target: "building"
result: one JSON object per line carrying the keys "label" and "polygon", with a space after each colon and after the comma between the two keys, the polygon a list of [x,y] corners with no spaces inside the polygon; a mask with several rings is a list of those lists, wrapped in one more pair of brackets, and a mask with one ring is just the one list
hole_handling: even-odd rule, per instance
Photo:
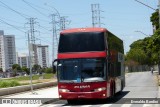
{"label": "building", "polygon": [[33,50],[32,59],[32,65],[37,64],[41,66],[42,68],[49,67],[49,54],[48,45],[33,44],[32,46]]}
{"label": "building", "polygon": [[16,56],[15,41],[15,36],[13,35],[4,35],[4,33],[1,29],[0,32],[0,68],[2,68],[4,72],[8,69],[11,69],[13,64],[16,64]]}
{"label": "building", "polygon": [[28,68],[29,68],[29,56],[27,54],[23,53],[24,54],[18,54],[17,57],[17,64],[19,64],[22,68],[24,66]]}
{"label": "building", "polygon": [[37,57],[38,61],[38,65],[39,65],[44,68],[47,67],[49,67],[49,52],[48,45],[37,45],[37,53],[38,59]]}

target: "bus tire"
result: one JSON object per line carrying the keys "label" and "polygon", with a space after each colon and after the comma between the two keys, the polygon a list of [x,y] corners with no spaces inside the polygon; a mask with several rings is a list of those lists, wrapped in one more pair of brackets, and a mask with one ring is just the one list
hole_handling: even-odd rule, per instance
{"label": "bus tire", "polygon": [[67,100],[68,104],[74,104],[75,102],[76,101],[72,99],[68,99],[70,100]]}
{"label": "bus tire", "polygon": [[113,88],[112,95],[114,98],[115,92],[115,82],[113,82]]}
{"label": "bus tire", "polygon": [[111,97],[114,97],[115,91],[115,86],[114,82],[112,82],[111,89]]}

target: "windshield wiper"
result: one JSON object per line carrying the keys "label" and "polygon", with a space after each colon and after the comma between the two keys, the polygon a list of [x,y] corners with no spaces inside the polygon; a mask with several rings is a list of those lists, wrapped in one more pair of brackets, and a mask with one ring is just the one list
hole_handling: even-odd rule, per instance
{"label": "windshield wiper", "polygon": [[75,80],[62,80],[59,82],[71,83],[75,83]]}
{"label": "windshield wiper", "polygon": [[99,77],[93,77],[89,78],[85,78],[84,81],[85,82],[98,82],[105,81],[103,78]]}

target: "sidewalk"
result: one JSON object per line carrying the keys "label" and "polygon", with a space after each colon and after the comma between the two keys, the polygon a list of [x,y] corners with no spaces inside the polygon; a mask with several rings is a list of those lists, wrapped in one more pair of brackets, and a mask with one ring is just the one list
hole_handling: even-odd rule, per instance
{"label": "sidewalk", "polygon": [[158,71],[154,71],[154,73],[156,76],[158,88],[158,96],[156,97],[160,98],[160,75],[158,75]]}
{"label": "sidewalk", "polygon": [[[56,87],[51,87],[49,88],[41,89],[33,91],[35,93],[33,94],[30,92],[24,92],[16,94],[9,95],[5,96],[1,96],[0,98],[5,99],[10,99],[11,97],[13,103],[14,97],[16,100],[16,101],[20,100],[21,102],[19,102],[16,104],[0,104],[1,107],[12,107],[14,106],[19,107],[17,106],[23,107],[21,106],[26,107],[30,107],[28,106],[33,107],[40,107],[38,106],[42,105],[42,103],[30,104],[31,103],[27,104],[19,104],[19,103],[20,103],[23,101],[28,100],[26,101],[30,100],[28,101],[32,100],[36,100],[40,101],[37,99],[41,98],[41,100],[44,100],[41,102],[44,102],[45,99],[45,102],[48,102],[52,100],[53,102],[53,100],[57,100],[58,96],[58,88]],[[17,103],[15,100],[14,103]]]}

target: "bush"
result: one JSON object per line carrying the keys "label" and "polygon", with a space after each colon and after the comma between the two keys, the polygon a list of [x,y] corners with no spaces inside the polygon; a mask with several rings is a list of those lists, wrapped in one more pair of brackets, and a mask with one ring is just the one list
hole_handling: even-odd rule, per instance
{"label": "bush", "polygon": [[19,86],[21,84],[19,82],[15,81],[10,81],[10,87]]}
{"label": "bush", "polygon": [[53,69],[51,68],[46,68],[45,71],[45,73],[53,73]]}
{"label": "bush", "polygon": [[4,88],[9,87],[19,86],[21,84],[14,80],[11,81],[0,81],[0,88]]}
{"label": "bush", "polygon": [[0,81],[0,88],[10,87],[9,86],[9,85],[7,81]]}
{"label": "bush", "polygon": [[52,79],[54,76],[54,74],[45,74],[44,77],[44,79]]}

